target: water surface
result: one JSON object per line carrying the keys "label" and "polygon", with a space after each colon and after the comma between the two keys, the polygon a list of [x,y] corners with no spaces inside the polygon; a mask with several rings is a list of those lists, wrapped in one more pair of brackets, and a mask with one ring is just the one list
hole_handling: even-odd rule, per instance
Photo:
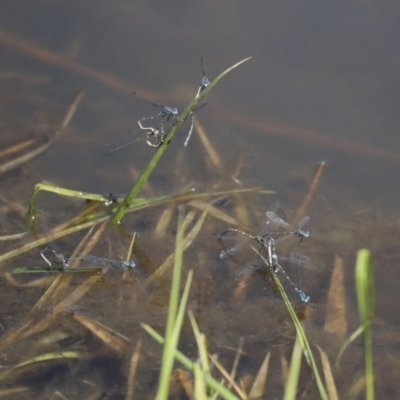
{"label": "water surface", "polygon": [[[353,277],[354,255],[361,246],[370,248],[374,257],[377,292],[375,351],[377,393],[398,391],[395,374],[397,363],[397,246],[399,206],[397,180],[399,160],[398,71],[398,3],[377,4],[364,2],[247,4],[238,1],[204,2],[185,5],[173,1],[167,8],[162,1],[144,2],[69,1],[67,5],[45,1],[30,3],[16,1],[0,7],[1,35],[1,147],[35,135],[53,132],[71,95],[84,87],[87,91],[69,127],[45,153],[21,167],[3,174],[1,181],[2,204],[2,236],[27,231],[23,219],[33,185],[42,180],[71,189],[104,194],[126,192],[155,150],[140,142],[118,154],[105,157],[101,150],[105,143],[124,138],[127,129],[137,129],[137,119],[154,114],[154,108],[129,95],[134,89],[158,102],[182,108],[192,100],[201,81],[200,57],[204,57],[206,71],[210,79],[239,60],[252,55],[252,60],[231,73],[207,96],[208,105],[197,117],[222,161],[223,168],[213,167],[196,131],[187,149],[183,149],[186,127],[177,134],[142,195],[159,196],[194,187],[201,191],[239,188],[230,175],[234,172],[244,187],[256,186],[276,191],[276,195],[254,195],[232,196],[220,209],[258,230],[262,215],[275,198],[279,198],[292,218],[307,193],[319,162],[328,163],[309,207],[311,238],[300,244],[293,240],[285,250],[307,253],[318,271],[302,274],[302,288],[314,301],[305,327],[317,344],[323,345],[333,361],[339,347],[323,332],[327,297],[335,254],[344,259],[348,334],[357,327]],[[190,305],[213,353],[218,352],[228,369],[240,337],[244,337],[245,355],[238,374],[255,374],[267,351],[271,350],[274,360],[267,393],[282,397],[279,355],[290,355],[294,334],[280,297],[259,274],[250,278],[245,289],[239,293],[233,272],[252,254],[249,250],[236,259],[221,261],[218,256],[221,246],[214,237],[230,226],[209,216],[198,237],[185,253],[185,270],[196,270]],[[168,277],[142,290],[142,282],[172,252],[176,227],[176,210],[163,238],[153,232],[165,205],[134,213],[123,222],[127,233],[138,232],[134,252],[140,269],[123,278],[120,271],[111,271],[69,310],[113,328],[130,339],[129,353],[141,336],[147,345],[138,372],[136,388],[141,397],[151,397],[157,377],[161,349],[142,333],[139,323],[146,322],[163,332],[169,287]],[[45,352],[79,348],[84,358],[14,379],[13,385],[26,385],[41,395],[60,390],[68,397],[106,391],[110,398],[125,398],[128,357],[110,349],[65,311],[45,330],[2,346],[10,365]],[[36,324],[63,299],[56,299],[40,310],[30,311],[49,284],[35,288],[14,286],[2,276],[2,303],[6,312],[1,324],[5,338],[32,318]],[[83,201],[40,193],[37,208],[50,216],[54,226],[75,216],[84,206]],[[362,350],[356,345],[349,349],[337,378],[339,394],[344,396],[362,370]],[[108,230],[93,251],[100,256],[124,256],[130,240]],[[40,263],[39,248],[1,265],[3,274],[14,266]],[[195,359],[196,355],[189,323],[183,329],[181,349]],[[84,232],[58,242],[63,250],[72,252]],[[34,344],[55,332],[62,332],[64,337],[40,348]],[[2,254],[32,239],[30,235],[17,242],[2,241]],[[75,277],[70,281],[66,295],[87,277]],[[34,45],[60,56],[57,60],[46,57]]]}

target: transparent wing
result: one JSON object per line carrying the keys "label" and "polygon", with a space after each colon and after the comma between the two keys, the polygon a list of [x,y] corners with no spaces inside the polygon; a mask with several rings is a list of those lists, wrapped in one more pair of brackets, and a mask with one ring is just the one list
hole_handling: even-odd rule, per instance
{"label": "transparent wing", "polygon": [[202,76],[202,86],[207,87],[210,83],[210,82],[205,72],[204,65],[204,61],[202,56],[200,60],[201,66]]}
{"label": "transparent wing", "polygon": [[275,214],[275,213],[271,211],[267,211],[266,216],[267,214],[268,219],[275,224],[284,228],[288,230],[294,230],[294,229],[290,224],[286,222]]}
{"label": "transparent wing", "polygon": [[239,281],[243,279],[251,274],[255,271],[262,267],[264,265],[265,265],[264,261],[260,259],[256,259],[258,260],[253,260],[249,262],[238,268],[238,269],[235,273],[235,279]]}
{"label": "transparent wing", "polygon": [[154,106],[160,108],[164,108],[164,106],[157,103],[140,94],[136,92],[132,92],[132,94]]}
{"label": "transparent wing", "polygon": [[278,256],[279,261],[285,261],[293,264],[297,266],[305,268],[310,270],[314,270],[317,268],[309,262],[309,257],[306,256],[302,254],[296,253],[290,253],[290,255],[288,256]]}
{"label": "transparent wing", "polygon": [[129,137],[125,139],[118,141],[112,142],[105,145],[104,144],[103,150],[104,154],[108,155],[112,153],[116,152],[124,148],[129,146],[134,143],[145,138],[143,132],[134,132],[128,131],[127,133]]}
{"label": "transparent wing", "polygon": [[242,247],[249,242],[249,239],[242,241],[236,245],[226,250],[221,251],[219,256],[221,260],[222,259],[225,259],[229,257],[231,257],[241,250]]}
{"label": "transparent wing", "polygon": [[275,239],[274,240],[275,245],[276,245],[282,242],[283,241],[287,240],[290,236],[289,234],[285,235],[286,234],[282,234],[279,238]]}
{"label": "transparent wing", "polygon": [[301,229],[309,222],[310,218],[309,216],[304,216],[300,221],[298,224],[298,229]]}
{"label": "transparent wing", "polygon": [[193,110],[193,112],[196,112],[202,109],[209,103],[206,102],[204,102],[196,106]]}
{"label": "transparent wing", "polygon": [[81,256],[80,260],[86,262],[98,265],[110,265],[114,267],[128,268],[132,268],[136,266],[134,261],[121,261],[104,258],[91,255],[86,255],[82,257]]}
{"label": "transparent wing", "polygon": [[276,213],[280,206],[280,204],[279,200],[275,200],[272,204],[268,209],[263,219],[261,224],[259,236],[265,237],[268,233],[272,231],[271,226],[271,222],[267,215],[268,212]]}

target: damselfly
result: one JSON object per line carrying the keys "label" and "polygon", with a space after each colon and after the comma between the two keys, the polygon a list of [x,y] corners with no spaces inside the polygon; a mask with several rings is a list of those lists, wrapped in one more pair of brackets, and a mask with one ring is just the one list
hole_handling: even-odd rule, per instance
{"label": "damselfly", "polygon": [[266,212],[267,218],[274,224],[277,226],[285,229],[285,231],[277,231],[275,232],[271,231],[270,234],[273,235],[295,235],[299,236],[301,242],[305,238],[309,238],[309,231],[301,229],[309,222],[310,218],[309,216],[304,216],[299,222],[296,228],[292,225],[285,221],[281,218],[273,211],[270,210]]}
{"label": "damselfly", "polygon": [[167,122],[169,122],[171,118],[175,121],[178,115],[178,109],[168,106],[164,106],[155,102],[140,94],[136,92],[131,93],[135,95],[139,98],[155,107],[162,109],[158,114],[149,117],[145,117],[138,120],[138,124],[142,130],[149,131],[155,128],[150,127],[146,127],[142,125],[142,121],[151,120],[160,117],[161,121],[160,123],[161,131],[164,131],[164,119],[166,118]]}
{"label": "damselfly", "polygon": [[164,132],[157,129],[149,127],[147,131],[141,131],[137,132],[129,131],[127,133],[127,138],[122,140],[109,143],[104,146],[104,154],[108,155],[123,149],[141,140],[145,140],[148,145],[152,147],[158,148],[163,141],[164,137]]}
{"label": "damselfly", "polygon": [[[233,232],[241,235],[247,238],[236,245],[226,250],[221,251],[219,255],[221,259],[225,259],[234,255],[244,247],[244,245],[248,244],[251,239],[254,240],[263,247],[267,246],[270,235],[271,229],[271,221],[265,216],[261,224],[260,232],[256,235],[249,234],[241,230],[230,228],[228,229],[219,236],[219,239],[224,239],[225,235],[229,232]],[[276,200],[269,208],[267,212],[276,212],[281,204]]]}
{"label": "damselfly", "polygon": [[[201,84],[199,88],[198,89],[195,99],[197,99],[202,91],[211,84],[205,72],[203,62],[203,58],[202,56],[200,60],[202,75]],[[191,123],[190,128],[184,143],[184,147],[186,147],[191,137],[194,126],[194,112],[199,110],[204,107],[207,103],[203,103],[199,105],[190,113],[191,121]]]}
{"label": "damselfly", "polygon": [[266,246],[267,254],[267,258],[265,259],[259,258],[248,262],[238,269],[235,274],[237,280],[241,280],[255,271],[263,267],[269,268],[274,272],[278,272],[282,273],[298,295],[301,301],[307,303],[311,299],[304,292],[297,287],[281,265],[280,263],[286,263],[291,264],[299,268],[305,268],[310,270],[314,270],[317,268],[309,262],[309,258],[304,255],[296,253],[291,253],[287,256],[278,256],[276,252],[274,239],[269,239]]}
{"label": "damselfly", "polygon": [[[74,258],[66,258],[62,253],[50,248],[46,248],[41,251],[41,256],[49,266],[51,270],[52,269],[63,270],[68,267],[70,262],[78,261],[85,262],[91,264],[104,266],[109,265],[113,267],[122,268],[134,268],[136,265],[134,261],[130,261],[116,260],[100,257],[92,255],[85,255],[80,257]],[[50,259],[49,254],[51,257]]]}

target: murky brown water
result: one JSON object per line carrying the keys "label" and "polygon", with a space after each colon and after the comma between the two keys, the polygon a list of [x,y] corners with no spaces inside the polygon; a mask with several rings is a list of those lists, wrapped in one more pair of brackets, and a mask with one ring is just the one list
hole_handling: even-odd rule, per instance
{"label": "murky brown water", "polygon": [[[397,309],[399,209],[398,194],[399,138],[398,91],[398,3],[379,4],[370,2],[325,4],[249,4],[229,1],[170,5],[160,2],[89,2],[13,2],[0,6],[0,109],[1,149],[31,137],[52,135],[62,120],[69,97],[83,88],[87,90],[69,126],[42,155],[0,176],[1,236],[27,232],[23,219],[34,184],[45,181],[61,187],[93,193],[125,193],[155,150],[141,142],[106,158],[102,152],[103,144],[121,139],[140,117],[153,115],[154,108],[129,95],[134,89],[161,103],[183,108],[194,97],[201,79],[199,58],[203,55],[210,80],[227,67],[249,55],[254,58],[227,76],[207,97],[208,106],[196,115],[220,158],[221,167],[211,161],[196,130],[186,150],[182,149],[187,127],[178,133],[141,195],[152,197],[175,193],[194,186],[199,192],[239,189],[232,173],[244,186],[275,190],[276,196],[254,193],[231,196],[219,209],[251,226],[256,233],[263,214],[274,198],[279,198],[292,217],[308,192],[320,160],[327,163],[309,207],[311,237],[300,244],[293,240],[284,250],[305,253],[319,269],[302,274],[301,287],[313,299],[309,318],[305,323],[309,337],[326,351],[333,363],[341,344],[323,331],[335,254],[344,259],[347,336],[358,326],[353,277],[355,254],[360,247],[370,247],[374,258],[377,302],[374,347],[377,398],[398,396],[399,322]],[[75,351],[80,359],[57,362],[14,374],[2,382],[3,389],[28,387],[27,391],[8,396],[17,398],[50,397],[58,390],[68,398],[125,398],[130,358],[140,337],[144,341],[135,384],[136,398],[152,398],[157,381],[161,349],[140,329],[144,321],[163,333],[170,285],[168,274],[148,286],[143,282],[173,251],[176,228],[176,203],[172,203],[173,215],[163,237],[154,232],[166,204],[131,213],[122,224],[128,236],[107,228],[91,252],[104,257],[124,257],[129,246],[129,234],[138,233],[133,251],[138,271],[108,271],[103,277],[80,275],[58,278],[52,275],[33,288],[28,284],[39,277],[23,276],[10,280],[7,275],[14,267],[41,265],[40,247],[1,263],[1,365],[8,368],[37,355],[60,351]],[[266,398],[282,398],[282,358],[291,355],[294,333],[281,298],[261,275],[253,275],[242,290],[234,278],[235,269],[251,257],[251,251],[222,262],[218,256],[222,246],[214,237],[232,226],[209,215],[195,240],[185,253],[185,275],[191,267],[196,271],[189,305],[208,341],[209,351],[219,353],[219,360],[230,370],[240,337],[244,337],[244,354],[237,374],[255,374],[268,350],[272,353]],[[82,201],[41,192],[37,198],[37,209],[49,217],[53,227],[74,217],[86,207]],[[363,372],[362,348],[358,342],[345,353],[341,370],[334,373],[341,398]],[[126,337],[116,349],[95,336],[75,315],[101,323]],[[197,357],[189,321],[185,322],[180,347],[191,359]],[[88,230],[56,241],[63,252],[72,253]],[[59,304],[89,279],[94,279],[85,295],[64,307]],[[30,234],[18,239],[0,242],[1,255],[33,240]],[[35,307],[54,279],[64,281],[64,290]],[[308,398],[318,398],[306,366],[300,386]],[[196,223],[202,212],[198,211],[188,230]]]}

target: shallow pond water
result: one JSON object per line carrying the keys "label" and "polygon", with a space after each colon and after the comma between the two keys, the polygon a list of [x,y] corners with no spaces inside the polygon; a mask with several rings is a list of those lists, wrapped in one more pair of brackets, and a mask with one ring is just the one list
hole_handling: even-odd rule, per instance
{"label": "shallow pond water", "polygon": [[[14,267],[43,265],[40,246],[1,262],[1,363],[6,369],[41,354],[68,352],[69,356],[12,373],[1,383],[15,398],[50,397],[58,390],[68,398],[127,398],[130,359],[139,338],[143,344],[134,387],[136,398],[154,398],[162,348],[146,335],[139,324],[147,323],[163,334],[169,296],[170,278],[168,272],[150,283],[146,280],[174,252],[178,204],[185,202],[189,233],[200,220],[204,202],[214,201],[215,209],[240,221],[237,227],[256,234],[266,210],[277,197],[293,219],[310,192],[305,213],[310,216],[310,237],[300,243],[293,239],[282,243],[282,252],[304,252],[317,268],[292,278],[311,298],[304,323],[309,339],[326,351],[332,364],[343,341],[359,326],[353,280],[355,256],[358,248],[369,247],[374,258],[377,305],[373,333],[377,398],[398,393],[398,271],[399,199],[398,180],[399,153],[398,76],[398,3],[300,3],[250,4],[237,1],[207,2],[189,4],[154,2],[71,1],[67,4],[42,0],[29,4],[18,0],[0,5],[0,103],[0,149],[40,137],[35,146],[45,145],[59,129],[71,101],[84,89],[75,113],[65,130],[40,155],[2,173],[0,180],[1,228],[0,257],[44,235],[43,228],[32,234],[24,219],[33,187],[38,181],[82,192],[119,195],[127,192],[155,150],[141,141],[107,157],[102,150],[105,144],[126,138],[127,130],[137,131],[137,120],[154,115],[157,109],[129,94],[137,90],[157,102],[182,108],[194,98],[201,80],[200,56],[209,79],[248,55],[253,58],[223,79],[207,97],[207,106],[195,115],[198,123],[186,150],[183,146],[189,123],[180,129],[140,195],[149,198],[180,193],[191,188],[210,196],[178,198],[129,213],[118,230],[97,224],[89,239],[85,228],[54,242],[66,254],[72,254],[80,243],[97,256],[124,258],[134,233],[133,257],[138,267],[130,272],[110,269],[99,275],[76,274],[10,275]],[[243,285],[235,279],[235,270],[255,255],[249,248],[226,260],[219,259],[223,244],[215,238],[233,225],[209,213],[196,237],[184,254],[184,275],[193,268],[195,276],[188,305],[207,338],[208,347],[229,370],[241,337],[245,341],[237,375],[247,382],[253,378],[269,350],[272,354],[265,398],[282,398],[282,359],[289,359],[294,340],[294,329],[284,305],[269,277],[261,273],[251,274]],[[110,207],[41,191],[36,199],[38,221],[44,215],[50,230],[95,207],[105,216]],[[344,397],[363,372],[362,342],[356,342],[346,351],[340,369],[334,373],[340,398]],[[333,271],[339,256],[343,263],[344,334],[327,332]],[[194,360],[198,355],[189,321],[185,321],[179,348]],[[318,398],[308,366],[304,365],[299,391],[308,398]],[[92,322],[116,331],[108,341],[95,335]],[[294,305],[298,301],[290,286],[285,285]],[[2,157],[2,165],[15,157],[13,153]],[[322,171],[314,190],[310,190],[318,171]],[[207,148],[201,128],[216,153]],[[175,398],[185,398],[177,385]],[[258,188],[245,193],[233,193],[245,188]],[[50,293],[55,281],[60,289]]]}

